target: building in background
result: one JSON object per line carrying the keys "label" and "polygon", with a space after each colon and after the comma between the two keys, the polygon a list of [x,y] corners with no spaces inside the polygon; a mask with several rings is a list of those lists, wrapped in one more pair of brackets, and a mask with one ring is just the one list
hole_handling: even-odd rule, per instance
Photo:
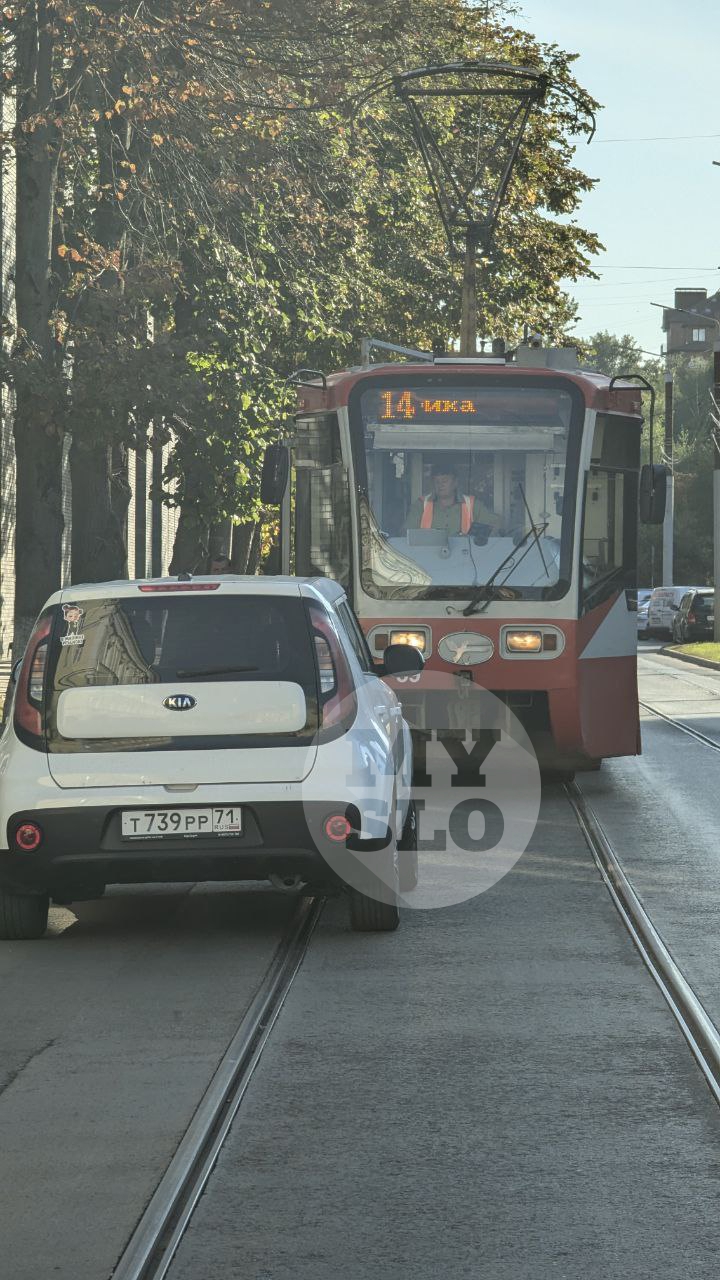
{"label": "building in background", "polygon": [[720,292],[708,297],[707,289],[676,289],[675,294],[675,307],[663,309],[663,331],[667,335],[665,344],[666,354],[711,354],[720,329]]}

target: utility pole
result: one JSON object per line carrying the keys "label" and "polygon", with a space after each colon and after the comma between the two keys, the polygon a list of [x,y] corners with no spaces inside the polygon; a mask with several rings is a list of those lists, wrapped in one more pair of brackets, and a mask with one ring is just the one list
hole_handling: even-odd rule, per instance
{"label": "utility pole", "polygon": [[714,550],[715,572],[715,639],[720,645],[720,611],[717,607],[720,597],[720,419],[720,333],[712,350],[712,400],[714,404],[711,415],[712,429],[712,546]]}
{"label": "utility pole", "polygon": [[674,410],[673,395],[674,390],[673,373],[668,366],[665,375],[665,404],[664,459],[668,468],[666,509],[663,530],[662,586],[674,586],[674,482],[673,459],[673,414]]}
{"label": "utility pole", "polygon": [[720,601],[720,334],[714,343],[713,374],[713,412],[711,416],[712,423],[713,467],[713,522],[715,606],[714,637],[716,642],[720,642],[720,611],[717,606]]}
{"label": "utility pole", "polygon": [[462,296],[462,305],[460,343],[460,355],[464,357],[474,357],[477,353],[477,253],[478,245],[476,231],[472,226],[467,229]]}

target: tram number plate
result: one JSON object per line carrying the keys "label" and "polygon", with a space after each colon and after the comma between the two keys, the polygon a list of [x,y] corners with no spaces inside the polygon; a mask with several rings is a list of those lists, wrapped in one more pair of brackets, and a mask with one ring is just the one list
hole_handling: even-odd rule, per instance
{"label": "tram number plate", "polygon": [[124,811],[121,816],[121,830],[123,838],[134,839],[151,839],[163,837],[194,837],[206,835],[226,836],[242,834],[242,812],[240,807],[204,807],[189,809],[158,809],[150,811]]}

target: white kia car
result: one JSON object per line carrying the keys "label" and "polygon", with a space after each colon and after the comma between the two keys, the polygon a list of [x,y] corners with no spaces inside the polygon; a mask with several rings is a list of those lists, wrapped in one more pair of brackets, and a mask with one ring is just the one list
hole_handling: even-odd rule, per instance
{"label": "white kia car", "polygon": [[98,897],[109,883],[268,880],[280,888],[347,892],[353,929],[384,932],[398,927],[398,892],[413,888],[417,878],[416,823],[411,791],[412,741],[399,702],[380,674],[417,671],[423,659],[405,646],[390,646],[379,669],[340,585],[325,579],[214,577],[93,584],[65,589],[48,600],[16,673],[0,742],[0,937],[17,939],[42,936],[50,903]]}

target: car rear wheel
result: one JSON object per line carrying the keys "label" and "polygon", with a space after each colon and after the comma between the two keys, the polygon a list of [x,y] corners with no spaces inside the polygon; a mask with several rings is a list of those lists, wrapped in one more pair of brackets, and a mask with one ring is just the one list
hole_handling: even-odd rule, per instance
{"label": "car rear wheel", "polygon": [[351,929],[355,932],[390,932],[397,929],[400,921],[398,903],[399,881],[399,868],[398,849],[393,839],[381,853],[382,867],[372,865],[375,855],[368,855],[364,858],[362,871],[349,888],[349,909]]}
{"label": "car rear wheel", "polygon": [[418,834],[417,811],[415,802],[411,801],[403,828],[401,839],[398,843],[399,879],[399,886],[401,893],[410,892],[416,888],[419,880],[418,847]]}
{"label": "car rear wheel", "polygon": [[369,896],[351,888],[349,895],[351,929],[355,932],[389,932],[394,931],[398,928],[400,921],[399,910],[396,903],[388,903]]}
{"label": "car rear wheel", "polygon": [[46,930],[48,921],[49,899],[48,895],[34,895],[15,893],[0,886],[0,940],[30,940],[42,937]]}

